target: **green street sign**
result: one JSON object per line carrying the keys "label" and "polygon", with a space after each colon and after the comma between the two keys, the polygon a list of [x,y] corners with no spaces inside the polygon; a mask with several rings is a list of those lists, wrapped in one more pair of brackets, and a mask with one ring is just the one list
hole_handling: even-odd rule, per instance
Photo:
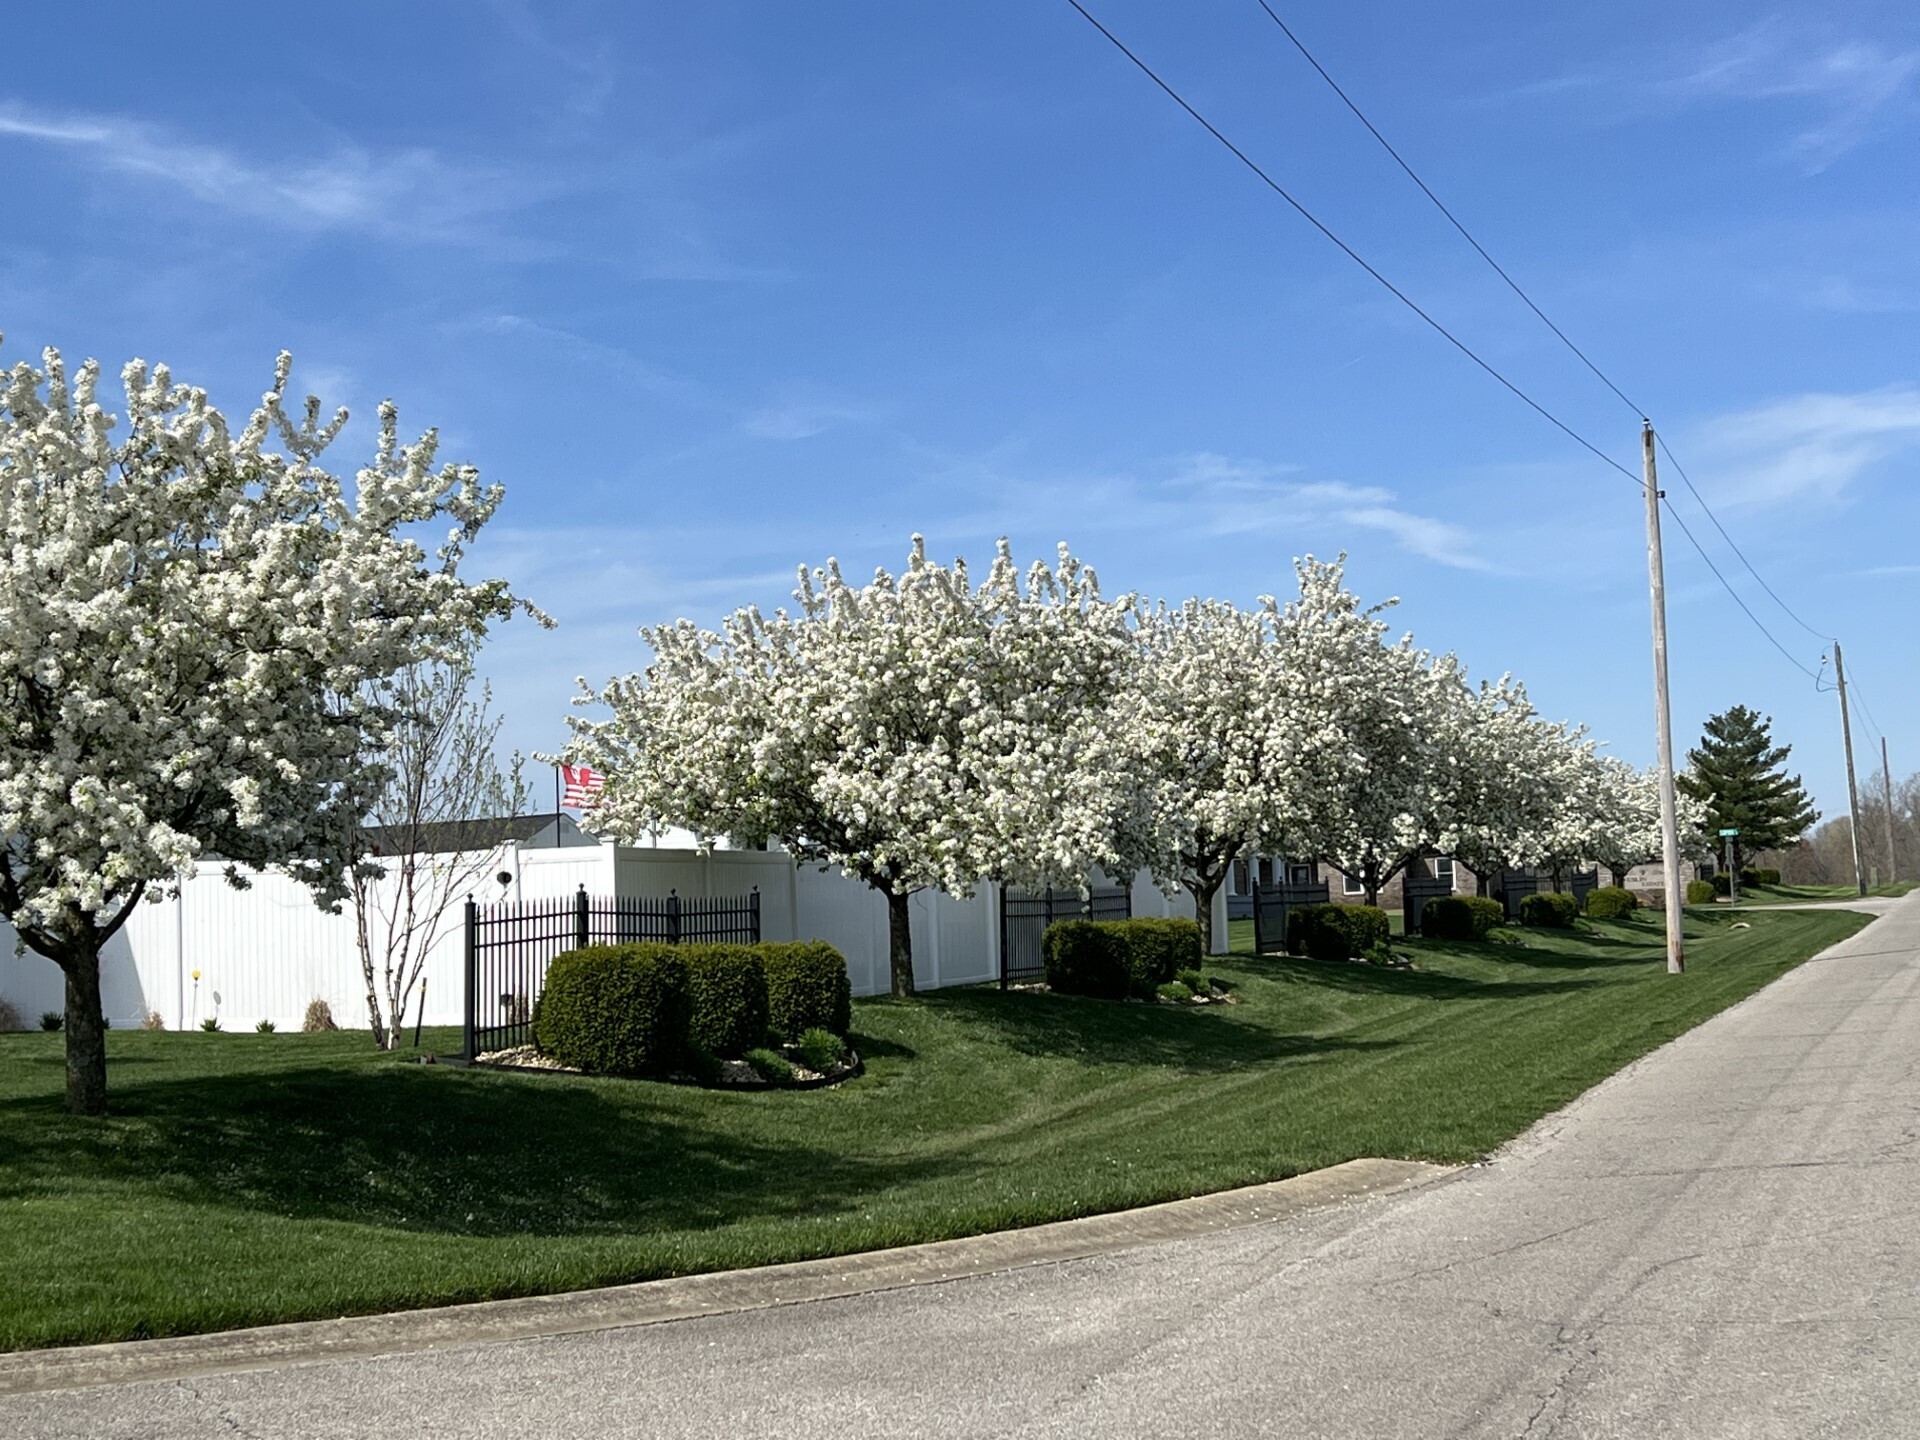
{"label": "green street sign", "polygon": [[1723,828],[1718,832],[1721,837],[1735,837],[1741,832],[1736,828]]}

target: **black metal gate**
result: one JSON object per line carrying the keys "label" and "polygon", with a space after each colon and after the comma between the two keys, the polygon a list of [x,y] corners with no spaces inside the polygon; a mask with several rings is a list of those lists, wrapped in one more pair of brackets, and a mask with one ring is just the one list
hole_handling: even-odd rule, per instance
{"label": "black metal gate", "polygon": [[1126,887],[1096,888],[1083,896],[1077,892],[1056,891],[1049,887],[1038,896],[1003,888],[1000,895],[1000,985],[1003,990],[1011,983],[1035,981],[1045,978],[1043,939],[1046,927],[1061,919],[1124,920],[1131,918],[1131,889]]}
{"label": "black metal gate", "polygon": [[1409,870],[1402,878],[1404,933],[1409,936],[1420,934],[1421,917],[1425,907],[1431,900],[1451,897],[1454,891],[1452,878],[1415,874]]}
{"label": "black metal gate", "polygon": [[1570,875],[1570,889],[1579,909],[1584,912],[1588,895],[1598,886],[1598,871],[1593,869],[1583,871],[1577,870]]}
{"label": "black metal gate", "polygon": [[563,952],[593,944],[659,941],[671,943],[758,943],[761,937],[760,895],[756,887],[749,895],[683,900],[674,891],[666,897],[594,897],[582,886],[576,895],[482,906],[468,900],[465,911],[465,1051],[467,1058],[530,1043],[531,1015],[552,961]]}
{"label": "black metal gate", "polygon": [[1285,949],[1288,912],[1293,908],[1306,905],[1330,903],[1330,890],[1326,881],[1290,882],[1273,886],[1254,885],[1253,912],[1256,954],[1277,953]]}
{"label": "black metal gate", "polygon": [[1539,878],[1530,867],[1504,870],[1501,879],[1501,895],[1507,920],[1519,919],[1521,902],[1528,896],[1539,892]]}

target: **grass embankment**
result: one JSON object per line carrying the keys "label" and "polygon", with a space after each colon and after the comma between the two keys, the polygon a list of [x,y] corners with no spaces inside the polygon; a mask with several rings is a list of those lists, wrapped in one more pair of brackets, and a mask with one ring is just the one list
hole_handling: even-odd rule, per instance
{"label": "grass embankment", "polygon": [[1858,914],[1776,911],[1733,931],[1729,915],[1692,914],[1688,974],[1666,976],[1656,927],[1645,921],[1596,926],[1592,935],[1533,933],[1525,946],[1419,944],[1417,972],[1238,955],[1212,968],[1236,982],[1241,1005],[1153,1007],[978,989],[856,1004],[855,1026],[869,1074],[837,1090],[753,1094],[412,1065],[370,1052],[364,1035],[110,1034],[112,1118],[89,1122],[64,1116],[59,1035],[0,1034],[0,1348],[156,1335],[538,1292],[858,1250],[1080,1215],[1280,1177],[1364,1155],[1463,1161],[1484,1153],[1610,1073],[1868,922]]}
{"label": "grass embankment", "polygon": [[[1854,885],[1806,885],[1752,886],[1742,885],[1740,895],[1740,906],[1768,906],[1852,900],[1858,898],[1859,892]],[[1913,888],[1911,881],[1868,887],[1867,895],[1877,897],[1901,897]]]}

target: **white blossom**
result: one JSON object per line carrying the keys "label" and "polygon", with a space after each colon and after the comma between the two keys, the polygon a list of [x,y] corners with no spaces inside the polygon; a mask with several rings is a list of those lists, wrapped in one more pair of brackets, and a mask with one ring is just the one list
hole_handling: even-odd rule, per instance
{"label": "white blossom", "polygon": [[[402,446],[392,404],[381,406],[377,452],[349,486],[319,463],[347,413],[322,421],[316,398],[296,417],[285,407],[291,357],[280,355],[271,388],[237,434],[201,390],[175,382],[165,365],[125,367],[125,425],[98,402],[99,367],[90,360],[71,376],[56,350],[37,368],[22,362],[0,377],[0,776],[0,913],[93,996],[91,1016],[71,1017],[69,1045],[98,1038],[98,950],[142,896],[172,883],[200,856],[288,869],[330,904],[344,896],[352,830],[383,777],[375,752],[384,718],[357,699],[364,681],[456,649],[515,605],[502,581],[468,582],[458,573],[467,547],[501,501],[469,466],[437,464],[435,434]],[[450,521],[447,538],[430,554],[414,532]],[[104,1105],[103,1065],[82,1103]]]}
{"label": "white blossom", "polygon": [[713,633],[684,621],[641,631],[655,655],[648,669],[580,697],[612,709],[605,721],[574,717],[568,761],[589,764],[609,777],[591,816],[597,827],[628,838],[675,825],[707,837],[778,838],[798,859],[839,866],[885,893],[891,906],[893,988],[905,994],[912,986],[906,898],[923,886],[963,893],[985,878],[1018,885],[1079,884],[1091,867],[1114,861],[1114,817],[1125,804],[1129,774],[1108,714],[1134,660],[1131,599],[1103,600],[1094,574],[1061,546],[1056,565],[1035,564],[1023,582],[1004,540],[985,580],[975,587],[963,560],[946,567],[929,562],[916,535],[906,570],[855,588],[833,563],[799,573],[795,611],[737,610]]}

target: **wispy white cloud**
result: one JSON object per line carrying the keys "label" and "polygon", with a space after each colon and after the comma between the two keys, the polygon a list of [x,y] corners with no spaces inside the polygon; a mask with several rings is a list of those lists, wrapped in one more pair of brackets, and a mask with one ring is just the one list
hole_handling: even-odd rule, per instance
{"label": "wispy white cloud", "polygon": [[763,438],[781,440],[796,440],[810,438],[846,424],[868,423],[873,418],[870,412],[858,406],[827,402],[800,402],[767,406],[752,412],[743,420],[743,428],[750,434]]}
{"label": "wispy white cloud", "polygon": [[1920,50],[1895,51],[1873,41],[1850,40],[1820,44],[1794,27],[1775,19],[1712,47],[1692,70],[1668,83],[1679,95],[1753,100],[1802,99],[1821,110],[1820,118],[1794,135],[1787,150],[1811,169],[1821,170],[1847,151],[1885,131],[1912,112],[1916,79],[1920,79]]}
{"label": "wispy white cloud", "polygon": [[948,536],[987,537],[1005,533],[1008,516],[1018,516],[1023,529],[1067,535],[1116,534],[1217,537],[1277,536],[1302,553],[1314,547],[1357,545],[1366,531],[1386,536],[1399,550],[1449,567],[1477,571],[1493,570],[1471,531],[1453,521],[1412,510],[1393,489],[1329,480],[1303,480],[1301,466],[1197,452],[1117,472],[1034,477],[1030,468],[1005,455],[953,462],[930,478],[937,491],[966,499],[928,527]]}
{"label": "wispy white cloud", "polygon": [[1863,284],[1845,276],[1828,275],[1820,277],[1807,286],[1802,297],[1808,308],[1845,314],[1887,314],[1910,313],[1920,309],[1920,297],[1891,288]]}
{"label": "wispy white cloud", "polygon": [[1869,38],[1838,38],[1830,30],[1775,17],[1702,47],[1669,50],[1665,55],[1625,54],[1616,62],[1531,83],[1498,98],[1536,98],[1575,93],[1602,93],[1634,114],[1657,113],[1697,105],[1733,102],[1787,102],[1813,113],[1799,123],[1783,148],[1783,156],[1817,173],[1849,151],[1896,128],[1920,110],[1920,49],[1900,49]]}
{"label": "wispy white cloud", "polygon": [[618,73],[603,33],[590,42],[558,40],[525,0],[487,0],[487,5],[522,52],[541,56],[555,63],[568,77],[563,104],[570,115],[582,119],[598,116],[614,93]]}
{"label": "wispy white cloud", "polygon": [[1864,472],[1898,454],[1920,448],[1920,386],[1897,386],[1855,394],[1804,394],[1710,421],[1695,436],[1696,468],[1720,504],[1758,506],[1813,499],[1832,501],[1842,496]]}
{"label": "wispy white cloud", "polygon": [[1242,461],[1208,452],[1189,457],[1170,484],[1191,492],[1208,513],[1211,528],[1216,534],[1289,533],[1359,529],[1385,534],[1403,551],[1451,567],[1475,571],[1494,568],[1478,551],[1472,533],[1454,522],[1409,510],[1393,490],[1377,486],[1356,485],[1341,481],[1299,481],[1288,479],[1301,467]]}
{"label": "wispy white cloud", "polygon": [[479,243],[487,238],[478,222],[534,198],[527,181],[503,171],[450,164],[430,149],[415,147],[381,153],[346,145],[321,156],[283,161],[254,158],[235,149],[194,140],[149,122],[118,115],[40,112],[10,103],[0,107],[0,136],[60,148],[100,169],[171,187],[205,204],[250,217],[301,229],[336,229],[378,233],[391,238]]}

